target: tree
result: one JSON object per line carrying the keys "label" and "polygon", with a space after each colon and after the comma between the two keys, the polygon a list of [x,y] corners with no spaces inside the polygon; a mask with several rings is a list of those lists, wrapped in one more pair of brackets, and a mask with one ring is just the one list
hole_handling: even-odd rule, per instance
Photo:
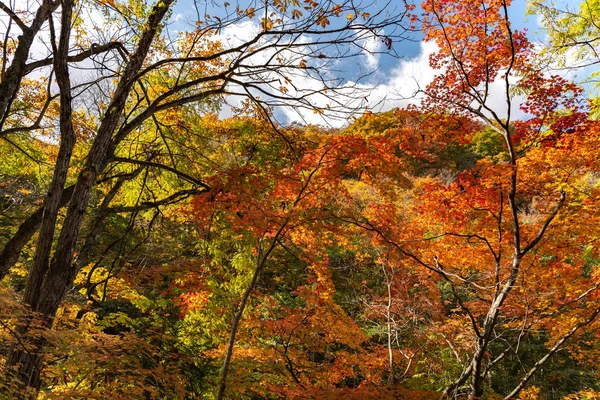
{"label": "tree", "polygon": [[528,14],[541,16],[541,24],[548,37],[541,51],[543,56],[540,62],[548,65],[548,69],[558,71],[569,71],[575,80],[579,81],[583,86],[592,89],[596,89],[596,93],[592,95],[593,90],[589,90],[590,97],[589,101],[594,104],[591,116],[597,119],[597,108],[598,100],[597,91],[598,87],[597,80],[598,72],[596,66],[600,60],[598,54],[598,40],[600,39],[598,27],[598,20],[600,16],[600,9],[598,3],[594,1],[585,1],[578,4],[553,4],[549,2],[537,1],[529,1],[528,6]]}
{"label": "tree", "polygon": [[[592,119],[581,88],[562,78],[545,74],[524,32],[512,30],[505,0],[424,3],[424,35],[439,46],[429,61],[440,74],[422,91],[422,104],[380,114],[366,112],[345,129],[277,123],[278,107],[344,116],[361,106],[352,97],[359,88],[330,77],[336,62],[363,55],[367,38],[389,43],[404,34],[404,16],[346,4],[278,1],[234,7],[226,3],[216,14],[207,3],[195,28],[176,35],[170,28],[171,1],[147,6],[133,2],[75,3],[65,0],[31,13],[0,5],[9,18],[4,38],[1,90],[15,94],[1,99],[0,274],[0,356],[6,365],[0,389],[9,396],[92,397],[179,397],[404,398],[461,397],[567,395],[596,389],[600,303],[597,239],[599,188],[600,125]],[[27,58],[38,38],[47,43],[47,53]],[[251,33],[244,41],[228,33],[241,25]],[[235,117],[222,119],[219,112],[230,105]],[[89,10],[102,22],[84,19]]]}
{"label": "tree", "polygon": [[[566,4],[558,6],[546,2],[532,1],[529,5],[531,14],[537,13],[542,15],[542,24],[550,39],[546,49],[554,56],[559,56],[559,62],[557,66],[570,69],[583,68],[594,65],[598,63],[597,43],[599,36],[597,25],[599,8],[597,3],[592,1],[581,2],[576,9]],[[566,56],[575,57],[572,61],[567,61]]]}
{"label": "tree", "polygon": [[[41,314],[47,326],[51,326],[58,308],[81,267],[74,258],[92,194],[99,180],[106,179],[112,163],[125,161],[119,155],[127,147],[129,139],[150,130],[158,132],[174,118],[176,113],[187,106],[201,112],[203,107],[220,103],[227,94],[247,97],[267,116],[269,107],[282,105],[325,112],[330,109],[343,109],[349,94],[342,82],[327,78],[326,68],[339,58],[351,58],[363,52],[362,41],[371,37],[397,41],[403,32],[402,22],[405,10],[389,13],[382,11],[372,15],[348,2],[306,3],[302,8],[298,2],[277,1],[241,8],[226,7],[225,14],[199,18],[196,29],[170,42],[165,30],[174,1],[160,1],[146,9],[144,5],[109,2],[94,5],[86,3],[76,9],[73,1],[42,3],[29,22],[30,15],[4,5],[2,9],[21,33],[13,54],[14,35],[7,29],[4,40],[1,114],[3,126],[0,136],[9,140],[11,135],[51,132],[59,143],[54,172],[40,215],[27,220],[15,235],[19,237],[7,243],[13,260],[35,231],[39,230],[33,264],[29,271],[23,300],[33,311]],[[17,376],[27,386],[40,387],[41,352],[32,354],[15,347],[7,359],[7,367],[18,369]],[[48,86],[37,115],[18,109],[29,87],[23,77],[32,72],[41,70],[56,78],[58,92],[54,95],[50,79],[42,79]],[[218,34],[229,27],[262,16],[260,27],[249,41],[229,46],[216,39]],[[45,58],[35,61],[27,60],[33,40],[47,20],[51,53]],[[81,28],[84,22],[83,11],[99,11],[104,17],[104,37],[94,37],[94,31]],[[81,83],[73,83],[72,67],[88,60],[99,67],[97,75]],[[318,90],[294,87],[294,78],[306,75],[322,83]],[[207,190],[208,186],[199,178],[192,178],[191,190]],[[87,108],[85,127],[76,117],[79,104]],[[144,161],[134,158],[132,164],[147,165],[153,162],[149,151]],[[321,95],[330,101],[322,106],[313,101],[311,95]],[[75,168],[73,155],[80,144],[85,148],[77,157],[81,165]],[[63,222],[58,219],[59,209],[69,204]],[[2,267],[3,274],[11,268],[10,263]],[[177,172],[177,164],[164,167]],[[328,53],[333,46],[340,52]],[[72,180],[73,185],[66,188],[67,180]],[[25,334],[28,328],[24,325],[20,333]],[[90,90],[95,97],[86,96]]]}
{"label": "tree", "polygon": [[[533,364],[512,389],[503,394],[510,398],[516,396],[545,362],[579,331],[592,325],[599,313],[596,281],[586,273],[582,247],[594,240],[581,224],[592,215],[573,210],[595,196],[595,190],[586,184],[586,177],[595,170],[594,161],[588,157],[598,149],[593,124],[586,124],[587,113],[578,87],[557,76],[547,77],[535,66],[533,50],[524,33],[513,29],[508,18],[508,1],[444,2],[425,2],[424,31],[427,39],[434,41],[440,49],[430,59],[431,66],[442,71],[422,92],[424,96],[422,112],[429,119],[465,121],[454,125],[455,135],[453,141],[465,144],[481,137],[484,129],[504,142],[504,149],[494,154],[481,155],[476,164],[447,177],[416,179],[414,196],[399,207],[392,198],[387,205],[372,206],[355,221],[388,246],[397,250],[401,258],[436,275],[453,302],[453,320],[460,315],[472,338],[462,344],[466,359],[459,377],[443,390],[446,396],[458,395],[466,383],[469,399],[484,396],[484,382],[494,368],[509,352],[518,353],[522,339],[535,329],[557,327],[550,336],[547,353]],[[558,290],[546,275],[553,265],[560,265],[570,284]],[[500,107],[494,105],[494,85],[500,84],[503,103]],[[516,120],[515,104],[519,99],[524,98],[519,108],[526,115],[523,120]],[[442,146],[449,139],[437,134]],[[550,310],[547,302],[557,302]]]}
{"label": "tree", "polygon": [[[297,346],[316,350],[325,345],[346,345],[358,350],[361,336],[360,331],[332,300],[333,288],[327,265],[328,256],[324,249],[332,240],[330,232],[335,231],[328,221],[329,209],[336,206],[336,198],[344,193],[343,179],[346,174],[356,174],[359,169],[370,169],[368,165],[381,165],[386,161],[371,161],[381,150],[382,160],[392,151],[392,146],[384,141],[369,141],[361,137],[330,135],[315,132],[310,136],[292,130],[283,132],[300,152],[300,159],[286,147],[278,147],[268,140],[269,130],[265,120],[261,124],[256,121],[237,122],[246,124],[245,129],[238,126],[241,136],[232,138],[233,142],[222,142],[230,159],[214,167],[214,175],[207,179],[212,189],[204,194],[197,196],[194,202],[195,212],[212,252],[210,257],[219,265],[224,264],[240,270],[237,277],[230,277],[218,286],[233,286],[228,290],[231,307],[231,320],[217,398],[223,398],[243,315],[251,301],[261,275],[276,272],[267,270],[278,250],[290,253],[307,264],[313,289],[303,285],[295,288],[296,295],[305,301],[306,310],[282,307],[277,320],[266,322],[268,334],[276,336],[288,371],[296,385],[302,385],[307,368],[298,358]],[[236,251],[228,261],[217,261],[217,254],[225,253],[224,249],[216,250],[215,246],[231,247],[232,236],[242,251]],[[215,240],[223,237],[223,232],[227,232],[225,244]],[[235,286],[241,279],[243,285],[235,290]],[[243,135],[250,129],[251,136]]]}

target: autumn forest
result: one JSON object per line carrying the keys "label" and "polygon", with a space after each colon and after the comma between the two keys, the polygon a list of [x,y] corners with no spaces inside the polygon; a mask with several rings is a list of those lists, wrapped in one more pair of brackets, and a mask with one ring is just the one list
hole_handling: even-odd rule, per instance
{"label": "autumn forest", "polygon": [[[175,0],[0,0],[0,399],[600,399],[600,84],[600,1],[559,3],[544,0],[513,4],[508,0],[426,0],[422,3],[291,0],[240,1]],[[408,78],[395,86],[378,84],[385,64],[406,62],[405,50],[425,42],[432,50],[424,58],[432,79]],[[522,24],[525,13],[539,28],[533,33]]]}

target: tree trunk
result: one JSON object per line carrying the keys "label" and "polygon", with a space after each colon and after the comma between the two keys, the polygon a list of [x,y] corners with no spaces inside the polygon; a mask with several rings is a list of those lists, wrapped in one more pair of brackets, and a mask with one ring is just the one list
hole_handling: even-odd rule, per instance
{"label": "tree trunk", "polygon": [[387,384],[391,387],[395,385],[396,381],[395,373],[394,360],[393,347],[392,324],[393,323],[392,316],[392,312],[391,312],[393,303],[392,288],[393,280],[394,276],[392,270],[388,273],[386,269],[385,264],[383,264],[382,269],[386,280],[386,284],[388,300],[386,307],[387,340],[388,360],[389,375]]}
{"label": "tree trunk", "polygon": [[252,280],[248,285],[242,297],[240,305],[233,318],[228,345],[221,373],[218,392],[215,400],[222,400],[225,395],[227,377],[234,348],[238,328],[248,300],[256,284],[258,277],[271,253],[275,248],[283,231],[287,227],[288,220],[286,219],[279,228],[277,232],[273,237],[269,246],[264,252],[264,253],[260,250],[262,246],[259,243],[259,251],[256,266],[253,272]]}
{"label": "tree trunk", "polygon": [[[24,302],[30,306],[32,310],[37,311],[40,299],[39,292],[48,266],[60,204],[63,197],[63,191],[66,180],[72,153],[76,140],[75,134],[72,124],[72,95],[67,60],[71,30],[71,21],[74,2],[70,0],[63,0],[62,5],[60,37],[57,48],[52,16],[49,17],[51,39],[55,58],[54,66],[60,93],[60,123],[61,141],[51,185],[44,202],[43,212],[39,237],[34,257],[34,262],[29,274],[24,294]],[[6,367],[17,367],[17,377],[26,387],[40,388],[41,351],[30,352],[21,347],[14,347],[7,358]],[[37,350],[41,350],[44,346],[43,338],[35,339]],[[25,333],[28,329],[26,323],[18,328],[19,333]],[[48,327],[52,324],[47,322]]]}
{"label": "tree trunk", "polygon": [[78,177],[73,194],[58,241],[57,247],[46,278],[40,291],[41,302],[36,309],[49,321],[53,318],[67,290],[72,284],[77,272],[73,263],[73,256],[81,225],[96,178],[103,171],[111,157],[116,144],[112,142],[111,138],[120,120],[130,91],[134,83],[134,79],[141,67],[164,17],[174,0],[159,2],[154,6],[146,24],[148,28],[143,34],[136,50],[126,68],[114,94],[113,100],[107,109],[95,139],[89,152],[83,169]]}
{"label": "tree trunk", "polygon": [[[66,293],[73,283],[77,270],[73,262],[73,256],[81,225],[96,178],[103,170],[109,161],[116,145],[111,138],[120,120],[129,94],[135,82],[135,78],[142,66],[152,43],[160,28],[162,21],[174,0],[158,1],[152,9],[137,48],[126,67],[102,121],[83,168],[78,177],[71,200],[58,240],[55,253],[48,268],[48,260],[52,243],[58,203],[61,197],[56,195],[54,189],[63,173],[63,166],[68,166],[66,154],[61,157],[60,151],[55,173],[56,181],[47,195],[53,199],[49,204],[57,208],[54,213],[46,212],[49,207],[45,207],[39,241],[33,268],[29,275],[24,297],[24,301],[34,311],[41,313],[45,325],[51,327],[58,308]],[[61,134],[65,135],[67,131],[67,121],[71,122],[70,101],[70,87],[62,86],[68,84],[67,57],[71,22],[72,0],[64,0],[59,50],[55,52],[55,67],[61,91]],[[41,365],[40,354],[44,344],[39,342],[38,349],[35,353],[26,352],[22,349],[12,348],[6,366],[13,367],[19,364],[18,373],[19,378],[26,386],[38,388],[40,384],[39,372]],[[59,69],[67,74],[63,79],[59,79]],[[61,137],[61,149],[68,145]],[[28,331],[25,325],[23,333]]]}

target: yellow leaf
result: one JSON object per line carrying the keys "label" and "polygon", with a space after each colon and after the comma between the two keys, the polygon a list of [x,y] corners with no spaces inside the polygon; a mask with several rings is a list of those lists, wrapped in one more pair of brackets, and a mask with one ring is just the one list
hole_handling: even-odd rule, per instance
{"label": "yellow leaf", "polygon": [[264,30],[270,30],[274,25],[273,21],[267,18],[262,18],[261,26],[263,29]]}

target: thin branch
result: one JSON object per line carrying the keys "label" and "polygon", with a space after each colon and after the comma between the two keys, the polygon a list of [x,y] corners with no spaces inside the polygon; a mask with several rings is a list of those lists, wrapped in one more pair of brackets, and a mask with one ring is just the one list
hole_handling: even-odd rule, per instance
{"label": "thin branch", "polygon": [[150,161],[144,160],[140,160],[118,157],[114,157],[112,160],[116,162],[128,163],[133,164],[145,166],[152,167],[165,170],[170,172],[187,181],[193,184],[201,187],[209,191],[211,187],[205,183],[187,174],[172,167],[162,164]]}
{"label": "thin branch", "polygon": [[4,11],[11,19],[13,21],[18,25],[22,32],[28,32],[30,29],[11,9],[2,2],[0,0],[0,10]]}
{"label": "thin branch", "polygon": [[527,254],[532,248],[536,246],[543,237],[547,229],[551,223],[558,213],[558,212],[563,205],[566,197],[565,193],[562,189],[560,193],[560,198],[555,208],[551,214],[546,220],[540,229],[540,230],[534,239],[521,251],[520,255],[521,257]]}

